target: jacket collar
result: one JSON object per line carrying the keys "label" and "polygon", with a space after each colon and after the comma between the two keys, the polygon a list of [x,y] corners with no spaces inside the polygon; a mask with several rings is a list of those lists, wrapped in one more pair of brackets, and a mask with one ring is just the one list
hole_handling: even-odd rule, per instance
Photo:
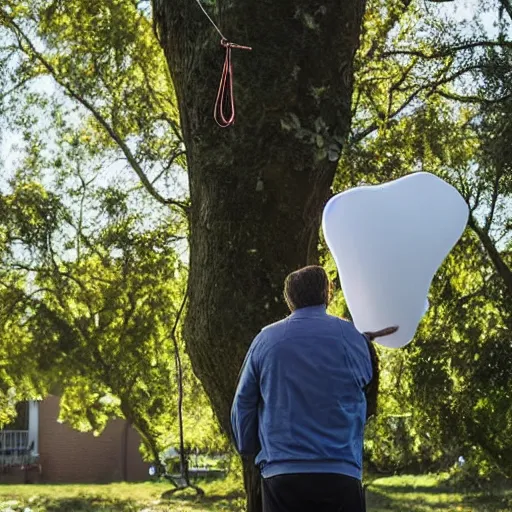
{"label": "jacket collar", "polygon": [[290,316],[293,318],[307,318],[323,316],[327,314],[325,309],[327,309],[325,305],[316,305],[318,306],[313,306],[301,308],[294,311]]}

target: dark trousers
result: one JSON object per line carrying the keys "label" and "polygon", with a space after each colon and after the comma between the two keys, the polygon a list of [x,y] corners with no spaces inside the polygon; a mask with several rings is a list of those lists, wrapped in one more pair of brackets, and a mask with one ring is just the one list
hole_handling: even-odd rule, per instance
{"label": "dark trousers", "polygon": [[291,474],[262,479],[263,512],[366,512],[364,493],[361,481],[348,476],[335,474]]}

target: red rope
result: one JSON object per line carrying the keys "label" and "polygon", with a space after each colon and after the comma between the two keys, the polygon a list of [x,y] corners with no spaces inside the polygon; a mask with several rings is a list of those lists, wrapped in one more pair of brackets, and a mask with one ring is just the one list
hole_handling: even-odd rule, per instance
{"label": "red rope", "polygon": [[223,128],[228,127],[234,124],[236,115],[235,101],[233,91],[233,66],[231,56],[231,49],[238,49],[251,51],[252,47],[243,46],[229,42],[223,38],[220,43],[226,49],[225,59],[214,109],[214,118],[218,125]]}

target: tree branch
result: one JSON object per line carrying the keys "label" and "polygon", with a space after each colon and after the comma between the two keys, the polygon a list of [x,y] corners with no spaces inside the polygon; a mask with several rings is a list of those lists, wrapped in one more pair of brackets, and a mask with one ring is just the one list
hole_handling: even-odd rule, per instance
{"label": "tree branch", "polygon": [[489,105],[503,102],[508,100],[512,98],[512,94],[505,95],[499,98],[493,99],[484,98],[476,96],[470,96],[460,95],[446,91],[438,90],[434,92],[436,94],[450,100],[457,101],[462,103],[483,104]]}
{"label": "tree branch", "polygon": [[435,59],[439,59],[452,56],[458,52],[478,48],[486,48],[501,47],[512,48],[512,42],[506,41],[478,41],[474,42],[468,42],[464,44],[449,47],[440,50],[427,53],[423,51],[415,49],[412,50],[404,49],[391,50],[383,52],[382,57],[383,58],[391,56],[403,55],[416,56],[428,60]]}
{"label": "tree branch", "polygon": [[488,233],[478,225],[473,215],[471,213],[468,224],[469,226],[477,236],[485,249],[498,274],[502,279],[506,287],[509,294],[512,299],[512,269],[508,267],[508,266],[502,257]]}
{"label": "tree branch", "polygon": [[395,91],[400,91],[401,87],[406,80],[410,73],[413,69],[416,64],[417,59],[413,59],[410,65],[405,68],[399,80],[392,85],[389,90],[388,97],[388,101],[387,116],[388,120],[392,115],[393,100],[393,96]]}
{"label": "tree branch", "polygon": [[500,185],[500,181],[504,173],[503,164],[497,166],[493,182],[492,194],[491,195],[490,209],[486,219],[484,229],[486,233],[489,233],[493,222],[499,195]]}
{"label": "tree branch", "polygon": [[34,77],[28,77],[21,80],[6,91],[1,93],[0,96],[0,101],[4,100],[6,98],[11,94],[22,87],[32,79]]}
{"label": "tree branch", "polygon": [[512,4],[510,0],[500,0],[500,3],[504,11],[506,11],[511,20],[512,20]]}
{"label": "tree branch", "polygon": [[[74,276],[70,273],[59,268],[55,269],[52,273],[52,270],[42,267],[33,267],[19,263],[13,263],[11,266],[12,269],[17,270],[22,270],[28,272],[38,273],[45,276],[53,276],[56,271],[60,277],[66,278],[72,281],[79,286],[82,291],[87,292],[87,288],[85,284],[79,279]],[[113,281],[97,276],[93,276],[91,280],[110,285],[114,282]]]}
{"label": "tree branch", "polygon": [[381,28],[383,28],[380,35],[375,37],[374,38],[371,46],[366,54],[363,59],[365,61],[371,60],[374,56],[380,43],[386,41],[386,37],[389,33],[396,25],[407,11],[413,0],[400,0],[400,5],[397,9],[393,9],[390,15]]}
{"label": "tree branch", "polygon": [[169,160],[169,161],[162,170],[151,182],[152,186],[153,185],[167,172],[168,172],[178,157],[185,155],[187,153],[184,151],[176,151]]}
{"label": "tree branch", "polygon": [[474,195],[474,200],[473,205],[468,204],[470,208],[470,212],[471,214],[476,211],[480,204],[481,197],[483,191],[481,186],[479,186],[477,190],[475,197]]}
{"label": "tree branch", "polygon": [[[398,115],[414,101],[422,92],[427,91],[427,97],[437,93],[437,88],[452,82],[466,73],[467,73],[486,66],[479,64],[466,67],[459,70],[448,76],[444,76],[449,69],[450,65],[444,66],[446,67],[438,73],[443,77],[433,82],[418,86],[405,100],[402,104],[389,114],[386,120],[388,122]],[[370,126],[354,134],[351,138],[351,143],[358,143],[378,129],[379,125],[373,122]],[[400,88],[399,85],[395,84],[394,89],[404,92],[405,88]]]}

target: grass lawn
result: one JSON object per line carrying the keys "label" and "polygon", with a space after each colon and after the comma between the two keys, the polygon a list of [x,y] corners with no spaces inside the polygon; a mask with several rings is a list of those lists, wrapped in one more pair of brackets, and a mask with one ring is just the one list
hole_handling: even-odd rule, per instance
{"label": "grass lawn", "polygon": [[[217,511],[240,512],[244,510],[243,496],[240,488],[234,481],[229,480],[206,483],[202,486],[206,493],[206,497],[198,500],[194,493],[187,491],[168,500],[161,499],[162,494],[171,488],[168,484],[157,483],[96,485],[28,485],[22,486],[0,485],[0,512],[160,512],[164,511],[181,512],[196,512]],[[496,490],[492,493],[476,492],[461,493],[453,490],[440,476],[399,476],[374,480],[367,490],[369,512],[512,512],[512,488]]]}
{"label": "grass lawn", "polygon": [[368,512],[383,512],[388,511],[415,512],[512,512],[512,487],[506,489],[502,488],[484,492],[470,491],[462,492],[453,489],[446,477],[433,475],[425,475],[421,476],[402,476],[390,477],[373,480],[367,491],[368,503]]}

